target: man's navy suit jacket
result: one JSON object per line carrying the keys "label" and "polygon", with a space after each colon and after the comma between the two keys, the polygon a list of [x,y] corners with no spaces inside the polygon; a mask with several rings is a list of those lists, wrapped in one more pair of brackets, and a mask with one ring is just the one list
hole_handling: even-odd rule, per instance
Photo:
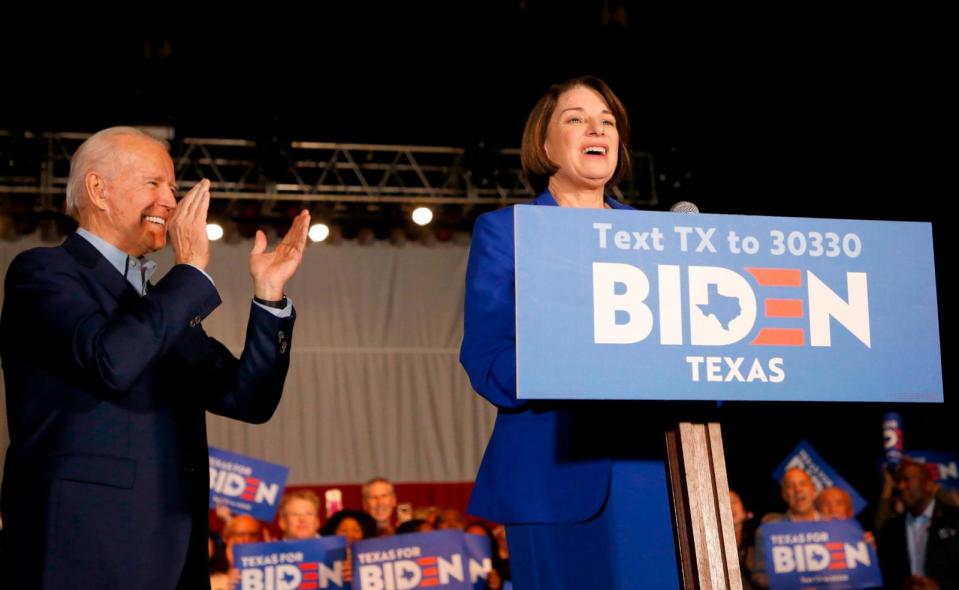
{"label": "man's navy suit jacket", "polygon": [[[205,410],[256,424],[268,421],[278,404],[289,363],[289,345],[294,318],[280,319],[252,304],[244,351],[239,361],[223,345],[205,334],[199,322],[221,303],[215,288],[201,272],[187,265],[175,265],[143,298],[87,240],[73,234],[60,247],[32,249],[17,256],[8,269],[0,328],[0,353],[4,370],[10,438],[0,498],[7,544],[3,577],[16,588],[174,588],[184,569],[188,549],[197,550],[196,537],[205,538],[209,484]],[[205,587],[209,582],[206,572],[198,570],[189,587]],[[193,554],[191,564],[206,556]]]}
{"label": "man's navy suit jacket", "polygon": [[[933,578],[939,583],[941,590],[959,589],[959,508],[937,502],[929,525],[924,565],[926,576]],[[898,589],[911,574],[908,551],[905,514],[901,514],[886,522],[878,535],[879,560],[885,588]]]}

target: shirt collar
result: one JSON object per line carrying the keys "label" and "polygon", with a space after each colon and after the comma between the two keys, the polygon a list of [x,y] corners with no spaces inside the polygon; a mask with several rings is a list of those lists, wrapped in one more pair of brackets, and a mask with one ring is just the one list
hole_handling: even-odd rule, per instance
{"label": "shirt collar", "polygon": [[912,523],[917,521],[924,522],[931,521],[935,506],[935,498],[932,498],[927,506],[921,514],[917,516],[912,515],[908,510],[906,514],[907,522]]}
{"label": "shirt collar", "polygon": [[102,238],[83,228],[78,228],[76,233],[92,244],[122,276],[123,274],[140,295],[145,294],[145,285],[156,271],[157,263],[144,257],[137,258],[129,255]]}

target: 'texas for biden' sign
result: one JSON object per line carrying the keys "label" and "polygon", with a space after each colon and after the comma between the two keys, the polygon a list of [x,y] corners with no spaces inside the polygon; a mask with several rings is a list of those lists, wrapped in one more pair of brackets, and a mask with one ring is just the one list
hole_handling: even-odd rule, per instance
{"label": "'texas for biden' sign", "polygon": [[774,590],[795,590],[875,588],[883,585],[875,549],[865,541],[863,531],[854,520],[818,522],[787,522],[766,524],[762,526],[766,565],[770,588]]}
{"label": "'texas for biden' sign", "polygon": [[445,590],[477,590],[486,588],[486,579],[492,567],[490,541],[484,536],[471,535],[457,530],[444,530],[431,532],[407,534],[359,541],[353,545],[353,590],[411,590],[423,588],[433,588]]}
{"label": "'texas for biden' sign", "polygon": [[240,574],[238,590],[322,590],[347,589],[351,586],[344,575],[344,565],[347,553],[345,536],[333,536],[306,540],[243,544],[233,545],[234,563]]}
{"label": "'texas for biden' sign", "polygon": [[931,225],[924,223],[707,215],[516,206],[515,212],[518,396],[529,399],[703,399],[932,402],[943,401]]}
{"label": "'texas for biden' sign", "polygon": [[222,449],[209,447],[210,492],[209,503],[212,509],[221,504],[227,506],[233,513],[248,514],[259,520],[268,522],[273,520],[288,476],[288,467],[267,462]]}

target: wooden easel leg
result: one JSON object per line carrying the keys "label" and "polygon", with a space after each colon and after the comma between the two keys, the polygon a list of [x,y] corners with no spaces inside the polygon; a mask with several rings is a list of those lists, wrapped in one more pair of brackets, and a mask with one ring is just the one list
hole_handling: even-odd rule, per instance
{"label": "wooden easel leg", "polygon": [[681,423],[666,433],[667,462],[682,587],[686,590],[742,590],[737,548],[732,518],[720,427],[718,423],[703,424]]}

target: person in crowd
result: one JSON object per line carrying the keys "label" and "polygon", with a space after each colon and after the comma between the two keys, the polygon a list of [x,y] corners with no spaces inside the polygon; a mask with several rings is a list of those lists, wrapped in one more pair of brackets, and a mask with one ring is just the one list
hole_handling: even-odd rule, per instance
{"label": "person in crowd", "polygon": [[[853,520],[855,517],[855,512],[851,496],[847,490],[833,486],[822,488],[817,496],[814,504],[824,520]],[[863,532],[863,539],[872,546],[876,547],[875,535],[869,530]]]}
{"label": "person in crowd", "polygon": [[210,575],[210,582],[211,590],[231,590],[236,587],[239,580],[239,570],[235,567],[234,547],[239,544],[266,542],[265,528],[261,523],[249,515],[242,514],[232,517],[223,530],[223,538],[225,545],[225,551],[228,568],[226,573],[218,572]]}
{"label": "person in crowd", "polygon": [[878,534],[879,560],[885,587],[889,589],[932,590],[959,589],[959,508],[936,501],[936,484],[925,465],[905,459],[899,464],[894,476],[897,495],[904,507],[904,512],[887,520]]}
{"label": "person in crowd", "polygon": [[833,486],[824,488],[820,491],[815,500],[815,507],[824,519],[834,519],[841,520],[852,519],[855,515],[851,497],[847,491],[838,487]]}
{"label": "person in crowd", "polygon": [[327,522],[320,530],[322,536],[339,535],[346,537],[347,541],[347,558],[344,564],[344,580],[348,582],[352,581],[352,546],[355,542],[376,537],[378,533],[377,522],[371,515],[364,511],[344,509],[337,512],[331,516]]}
{"label": "person in crowd", "polygon": [[[905,512],[905,507],[898,492],[895,476],[896,465],[883,466],[882,473],[883,483],[874,516],[874,527],[876,531],[882,530],[885,523],[890,519]],[[959,506],[959,491],[948,489],[934,482],[935,489],[934,498],[936,502],[942,505]],[[922,464],[922,462],[906,456],[905,460]]]}
{"label": "person in crowd", "polygon": [[808,473],[800,468],[794,467],[786,470],[781,481],[781,496],[788,509],[783,513],[767,513],[761,520],[761,524],[756,532],[754,545],[752,553],[753,559],[748,568],[751,572],[751,580],[754,587],[759,588],[769,588],[766,558],[763,545],[764,541],[764,532],[763,525],[771,523],[787,521],[791,522],[820,521],[822,517],[815,507],[816,489],[815,485]]}
{"label": "person in crowd", "polygon": [[363,508],[376,520],[379,536],[387,536],[394,533],[396,522],[395,512],[397,504],[397,498],[392,483],[387,479],[380,477],[376,477],[363,484],[362,491]]}
{"label": "person in crowd", "polygon": [[283,534],[282,539],[287,540],[301,540],[319,537],[320,521],[320,501],[318,496],[310,490],[298,490],[285,494],[281,500],[278,510],[279,517],[278,524]]}

